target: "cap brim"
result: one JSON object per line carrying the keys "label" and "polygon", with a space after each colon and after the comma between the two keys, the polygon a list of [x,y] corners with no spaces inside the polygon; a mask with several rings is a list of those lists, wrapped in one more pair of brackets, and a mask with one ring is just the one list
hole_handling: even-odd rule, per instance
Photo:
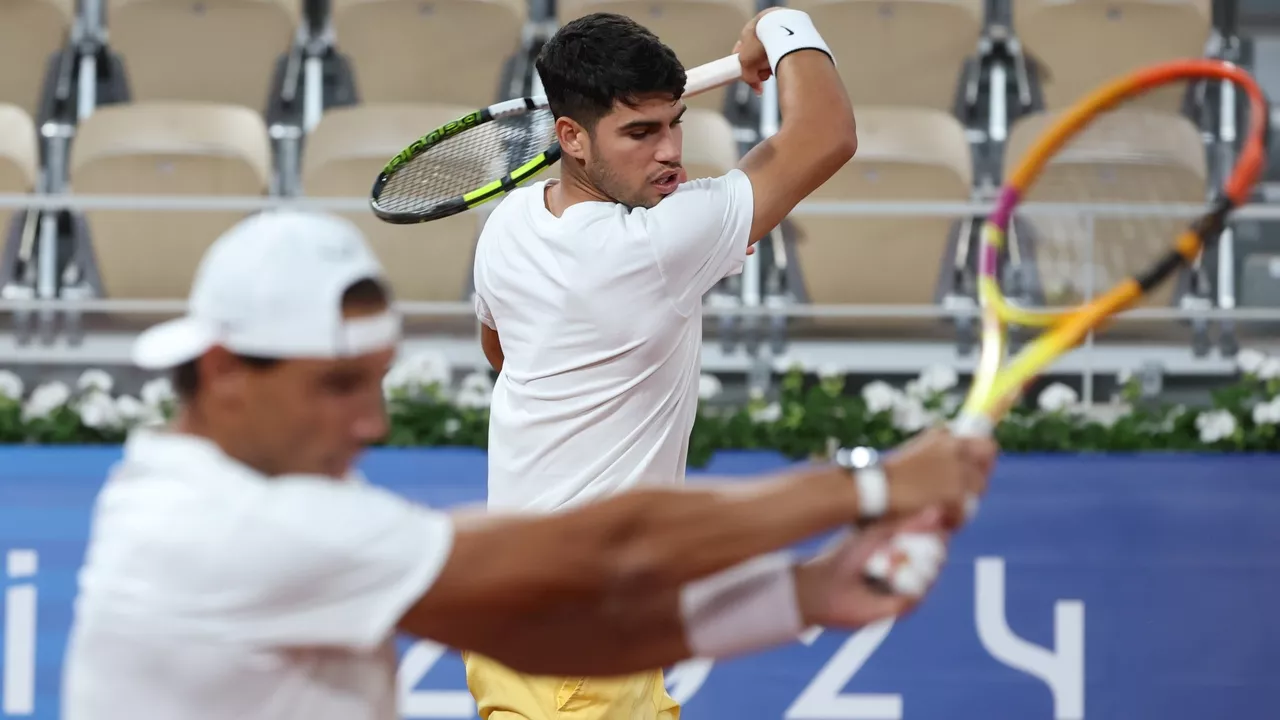
{"label": "cap brim", "polygon": [[132,358],[135,365],[144,369],[165,369],[172,368],[199,357],[216,343],[217,333],[215,328],[194,318],[184,317],[162,323],[147,329],[138,336],[133,345]]}

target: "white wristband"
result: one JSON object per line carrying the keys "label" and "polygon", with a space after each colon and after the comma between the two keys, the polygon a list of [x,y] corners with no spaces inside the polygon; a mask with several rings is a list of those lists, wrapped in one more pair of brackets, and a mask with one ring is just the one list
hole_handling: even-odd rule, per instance
{"label": "white wristband", "polygon": [[686,585],[681,591],[680,604],[687,642],[695,657],[717,659],[773,647],[796,639],[805,628],[797,597],[791,556],[787,553],[780,552],[758,557],[711,576]]}
{"label": "white wristband", "polygon": [[792,52],[804,49],[816,49],[823,52],[835,62],[833,53],[815,28],[809,15],[802,11],[790,8],[783,8],[765,14],[757,23],[755,32],[765,49],[772,71],[776,77],[778,64],[783,57]]}
{"label": "white wristband", "polygon": [[862,468],[855,471],[855,481],[858,493],[859,513],[861,517],[871,519],[881,517],[888,510],[889,489],[886,475],[882,467],[877,465]]}

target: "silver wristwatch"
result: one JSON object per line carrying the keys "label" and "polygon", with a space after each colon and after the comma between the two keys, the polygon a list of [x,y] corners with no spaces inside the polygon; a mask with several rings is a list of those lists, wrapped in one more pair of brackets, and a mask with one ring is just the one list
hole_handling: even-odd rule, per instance
{"label": "silver wristwatch", "polygon": [[835,455],[835,463],[852,471],[857,488],[859,503],[860,519],[869,520],[880,517],[887,511],[889,491],[887,477],[882,465],[879,452],[872,448],[860,446],[852,448],[840,448]]}

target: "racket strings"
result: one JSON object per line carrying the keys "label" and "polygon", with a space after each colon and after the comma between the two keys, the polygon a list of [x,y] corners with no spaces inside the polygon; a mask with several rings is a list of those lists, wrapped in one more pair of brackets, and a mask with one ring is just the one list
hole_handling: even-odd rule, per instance
{"label": "racket strings", "polygon": [[[1171,115],[1144,111],[1119,111],[1097,118],[1092,126],[1059,152],[1036,183],[1027,201],[1104,207],[1065,207],[1044,213],[1021,213],[1019,226],[1029,237],[1023,238],[1036,287],[1031,299],[1057,309],[1085,304],[1131,276],[1140,274],[1163,256],[1190,220],[1171,212],[1171,205],[1204,205],[1206,196],[1202,145],[1192,126]],[[1144,304],[1167,304],[1173,284],[1145,299]],[[1122,209],[1104,206],[1118,204],[1133,207]]]}
{"label": "racket strings", "polygon": [[379,198],[379,205],[390,213],[409,213],[422,212],[476,190],[502,178],[547,150],[555,142],[554,117],[550,109],[540,109],[504,117],[479,125],[444,140],[409,161],[388,179]]}

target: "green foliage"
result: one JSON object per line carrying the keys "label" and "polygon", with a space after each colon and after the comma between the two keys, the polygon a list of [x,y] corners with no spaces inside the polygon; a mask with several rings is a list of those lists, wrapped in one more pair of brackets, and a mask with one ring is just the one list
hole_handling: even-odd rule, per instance
{"label": "green foliage", "polygon": [[[795,459],[825,457],[837,446],[865,445],[884,448],[895,446],[921,429],[953,418],[964,395],[951,370],[934,368],[900,389],[878,382],[851,393],[843,376],[806,374],[797,369],[785,375],[772,397],[752,397],[744,403],[726,403],[713,381],[697,414],[690,441],[689,466],[702,467],[720,450],[772,450]],[[1087,408],[1077,402],[1072,389],[1054,385],[1015,409],[996,431],[1002,449],[1011,452],[1279,452],[1280,444],[1280,363],[1252,363],[1235,383],[1213,393],[1209,406],[1192,408],[1141,398],[1135,381],[1125,385],[1113,403]],[[130,427],[171,417],[174,408],[171,394],[144,387],[144,401],[110,395],[110,378],[95,370],[94,382],[81,381],[77,389],[40,387],[26,400],[13,400],[0,382],[0,444],[114,444],[122,441]],[[387,401],[390,430],[382,445],[389,447],[450,446],[488,448],[488,399],[493,389],[487,375],[471,375],[455,391],[437,364],[419,361],[388,384]]]}

